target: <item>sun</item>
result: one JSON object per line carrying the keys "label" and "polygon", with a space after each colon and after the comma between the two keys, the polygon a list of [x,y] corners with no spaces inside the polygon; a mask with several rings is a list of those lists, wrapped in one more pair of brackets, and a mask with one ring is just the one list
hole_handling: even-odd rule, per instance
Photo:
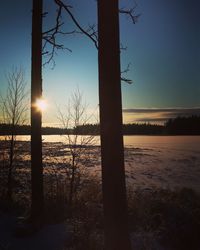
{"label": "sun", "polygon": [[35,105],[38,110],[41,111],[41,112],[46,110],[47,106],[47,101],[43,98],[39,98],[41,99],[37,99]]}

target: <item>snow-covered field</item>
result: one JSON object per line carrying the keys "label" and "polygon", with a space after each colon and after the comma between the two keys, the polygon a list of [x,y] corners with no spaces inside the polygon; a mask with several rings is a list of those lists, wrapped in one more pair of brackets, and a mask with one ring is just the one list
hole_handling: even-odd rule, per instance
{"label": "snow-covered field", "polygon": [[[148,190],[156,188],[176,189],[184,187],[192,188],[200,192],[200,136],[124,136],[125,152],[125,158],[126,178],[128,186],[132,189]],[[13,229],[16,225],[16,218],[5,215],[0,213],[0,230],[1,234],[0,241],[0,248],[5,249],[14,249],[18,250],[35,249],[61,249],[65,242],[67,236],[65,224],[51,225],[44,228],[34,235],[25,239],[16,238],[12,236]],[[65,157],[69,157],[68,152],[66,139],[62,136],[43,136],[43,146],[44,164],[45,170],[52,167],[61,172],[65,165]],[[99,136],[95,138],[96,145],[88,148],[89,152],[85,151],[87,159],[87,153],[90,160],[84,165],[84,169],[90,174],[100,178],[101,173],[100,150]],[[19,170],[23,172],[30,171],[30,149],[29,136],[17,137],[18,140],[26,141],[22,151],[22,161]],[[133,235],[133,241],[142,246],[144,239],[144,233],[138,239],[137,235]],[[166,249],[164,248],[149,248],[150,249]],[[57,237],[54,237],[56,232]],[[143,249],[142,247],[137,249]]]}
{"label": "snow-covered field", "polygon": [[[174,189],[175,188],[187,187],[200,191],[200,136],[124,136],[125,156],[125,162],[127,182],[129,186],[133,187],[135,189],[139,188],[146,189],[157,187]],[[52,161],[59,162],[63,162],[62,158],[66,151],[65,144],[67,144],[66,137],[58,135],[50,135],[46,136],[43,136],[44,148],[44,154],[50,156],[45,159],[46,165]],[[87,162],[88,166],[87,171],[92,174],[97,174],[97,176],[101,176],[100,150],[99,146],[100,142],[98,135],[94,140],[91,160]],[[20,136],[16,139],[26,141],[30,140],[30,136]],[[27,155],[26,160],[30,157]],[[91,148],[90,150],[90,156],[91,154]]]}
{"label": "snow-covered field", "polygon": [[[140,188],[144,189],[155,188],[173,189],[185,187],[194,189],[200,192],[200,136],[124,136],[125,154],[125,163],[127,182],[129,186],[134,189]],[[98,169],[100,172],[100,164]]]}
{"label": "snow-covered field", "polygon": [[172,188],[177,188],[184,187],[193,188],[198,191],[200,191],[200,136],[133,136],[129,137],[125,137],[125,144],[127,147],[125,151],[125,158],[126,170],[128,178],[128,182],[136,188],[139,187],[148,188],[153,187]]}

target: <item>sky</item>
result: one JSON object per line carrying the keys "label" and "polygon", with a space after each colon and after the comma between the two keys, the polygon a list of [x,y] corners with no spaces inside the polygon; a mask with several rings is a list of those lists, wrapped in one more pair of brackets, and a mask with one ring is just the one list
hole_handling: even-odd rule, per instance
{"label": "sky", "polygon": [[[200,114],[200,28],[198,14],[200,7],[199,0],[137,0],[136,14],[140,14],[137,24],[132,24],[131,19],[124,15],[120,15],[120,30],[121,44],[128,49],[121,51],[121,69],[123,70],[130,64],[130,71],[124,76],[132,80],[133,84],[122,83],[123,113],[124,123],[140,122],[163,123],[169,118],[181,115]],[[98,111],[98,77],[97,50],[89,39],[79,34],[59,37],[59,41],[72,51],[59,51],[55,57],[55,65],[53,69],[51,64],[43,67],[43,94],[48,103],[48,108],[43,113],[43,126],[58,126],[59,122],[57,118],[58,110],[67,105],[70,95],[78,88],[83,95],[84,102],[88,104],[88,112],[92,114]],[[4,97],[7,84],[5,76],[13,67],[20,67],[24,69],[27,82],[27,88],[30,89],[31,53],[31,11],[32,5],[31,0],[8,0],[1,3],[0,14],[0,32],[1,36],[0,45],[0,92]],[[97,9],[95,0],[72,1],[65,1],[73,6],[72,11],[83,27],[97,23]],[[44,0],[44,11],[50,12],[44,20],[44,30],[53,27],[55,19],[55,6],[52,0]],[[75,27],[64,12],[62,16],[65,23],[64,30],[69,32]],[[136,2],[132,0],[120,0],[120,7],[125,8],[134,6]]]}

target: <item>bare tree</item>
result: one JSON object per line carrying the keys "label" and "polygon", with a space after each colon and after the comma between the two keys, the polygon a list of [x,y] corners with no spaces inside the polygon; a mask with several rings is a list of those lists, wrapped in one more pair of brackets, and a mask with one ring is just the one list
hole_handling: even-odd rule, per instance
{"label": "bare tree", "polygon": [[[67,1],[59,0],[53,0],[57,7],[57,12],[56,17],[55,26],[43,32],[43,38],[44,42],[43,47],[43,55],[45,55],[47,59],[44,64],[45,65],[51,62],[53,63],[53,67],[55,66],[55,62],[54,57],[57,51],[62,50],[67,50],[68,52],[72,52],[72,50],[61,43],[57,41],[58,36],[62,35],[66,35],[79,34],[86,36],[94,45],[98,50],[98,33],[96,24],[90,25],[87,27],[83,27],[76,17],[73,13],[73,8],[71,4],[67,3]],[[135,15],[135,10],[137,6],[136,2],[132,8],[124,8],[118,9],[119,13],[127,15],[131,20],[134,25],[136,23],[140,15]],[[62,16],[63,12],[65,12],[74,25],[75,29],[68,31],[63,31],[64,24],[65,24],[62,20]],[[125,69],[121,71],[121,81],[130,84],[132,83],[132,80],[127,78],[122,75],[126,74],[130,68],[130,62]],[[127,48],[121,45],[120,48],[122,50],[126,50]],[[45,17],[48,13],[46,12],[42,15]]]}
{"label": "bare tree", "polygon": [[124,153],[122,127],[122,109],[121,90],[120,67],[120,53],[119,30],[118,1],[114,0],[107,1],[105,0],[98,0],[98,25],[99,55],[99,88],[100,110],[100,132],[101,136],[102,168],[103,201],[104,208],[105,228],[105,249],[110,250],[114,250],[118,249],[129,250],[131,249],[130,241],[128,232],[126,191],[124,161]]}
{"label": "bare tree", "polygon": [[3,123],[9,125],[9,134],[4,138],[9,142],[8,160],[8,164],[7,187],[7,197],[10,201],[12,198],[12,194],[13,192],[12,187],[13,171],[14,167],[15,149],[17,126],[22,125],[26,122],[27,118],[27,101],[26,94],[25,90],[26,84],[24,77],[24,73],[22,69],[15,68],[7,74],[7,80],[8,84],[7,91],[5,98],[1,97],[2,108],[3,118]]}
{"label": "bare tree", "polygon": [[98,7],[98,33],[93,25],[89,29],[85,29],[82,27],[74,16],[71,10],[71,6],[66,4],[61,0],[55,0],[55,2],[59,7],[57,19],[58,21],[63,9],[67,13],[80,33],[82,33],[91,39],[98,51],[99,55],[99,88],[100,110],[101,143],[102,159],[102,171],[103,197],[105,221],[105,241],[106,249],[112,250],[117,249],[131,249],[129,235],[128,236],[127,213],[126,191],[125,178],[123,145],[122,126],[122,114],[121,91],[121,80],[131,84],[131,80],[123,77],[121,77],[121,73],[125,73],[129,70],[129,66],[123,71],[121,71],[120,66],[119,16],[118,18],[119,12],[128,15],[134,24],[137,20],[139,16],[134,16],[135,7],[129,10],[123,9],[119,10],[118,1],[114,0],[107,1],[105,0],[101,0],[97,1]]}
{"label": "bare tree", "polygon": [[[34,109],[34,105],[36,98],[40,98],[42,94],[42,81],[41,77],[42,59],[42,34],[45,41],[52,45],[52,53],[50,53],[50,61],[53,57],[55,48],[62,49],[64,46],[56,44],[55,35],[60,32],[58,28],[61,26],[59,22],[62,10],[65,10],[79,31],[91,39],[95,45],[99,50],[99,68],[100,90],[100,112],[101,132],[102,144],[103,188],[105,194],[108,190],[108,195],[104,195],[106,226],[106,232],[107,246],[112,245],[110,249],[114,249],[113,241],[115,237],[122,238],[120,245],[123,242],[127,250],[130,244],[128,239],[127,224],[125,177],[124,170],[123,150],[121,93],[120,86],[121,80],[130,83],[130,80],[121,77],[120,66],[120,60],[119,55],[120,53],[118,13],[119,13],[118,2],[113,0],[109,1],[101,0],[98,1],[98,37],[93,25],[89,30],[83,29],[70,10],[71,6],[66,4],[60,0],[54,0],[58,7],[58,14],[55,28],[51,29],[47,32],[42,33],[42,0],[33,0],[32,45],[32,78],[31,101],[32,105],[31,112],[31,142],[32,168],[32,213],[36,215],[41,213],[43,209],[42,151],[41,134],[41,114]],[[113,187],[109,184],[110,179],[106,177],[110,174],[114,174],[114,180]],[[132,14],[133,10],[128,11],[122,10],[121,12],[129,15],[133,21],[135,20]],[[114,210],[114,215],[110,221],[108,214],[112,213],[111,209],[115,208],[115,205],[119,205],[119,208]],[[115,189],[119,191],[119,199],[117,199]],[[121,226],[121,231],[116,229],[116,225]],[[119,216],[115,223],[115,215]],[[115,159],[115,152],[117,156],[115,161],[109,158]],[[112,202],[108,202],[108,197],[110,197]],[[117,170],[114,170],[115,165],[117,165]],[[106,73],[110,67],[110,73]],[[110,143],[112,141],[115,143]]]}
{"label": "bare tree", "polygon": [[59,111],[58,117],[62,125],[65,130],[65,134],[68,150],[69,148],[69,155],[66,166],[67,166],[67,174],[69,181],[69,192],[68,201],[70,206],[72,205],[76,191],[80,183],[81,173],[80,169],[82,160],[85,164],[88,158],[85,154],[89,147],[90,146],[94,145],[95,141],[94,135],[83,135],[86,131],[83,133],[81,133],[80,128],[87,124],[91,117],[92,116],[87,114],[87,105],[83,101],[83,97],[78,88],[71,96],[65,112]]}

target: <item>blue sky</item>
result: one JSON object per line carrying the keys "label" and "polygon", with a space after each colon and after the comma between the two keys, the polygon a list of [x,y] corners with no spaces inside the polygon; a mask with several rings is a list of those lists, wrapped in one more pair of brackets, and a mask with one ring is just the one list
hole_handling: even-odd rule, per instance
{"label": "blue sky", "polygon": [[[130,62],[130,71],[125,76],[133,80],[133,85],[122,83],[122,89],[124,116],[124,122],[145,121],[162,121],[169,116],[169,108],[172,118],[177,112],[177,108],[182,113],[190,108],[190,113],[198,113],[200,105],[200,29],[198,15],[199,5],[198,0],[167,0],[138,0],[136,13],[141,15],[137,23],[133,25],[128,17],[120,16],[120,23],[121,43],[128,48],[121,53],[121,63],[122,71]],[[53,125],[57,123],[56,106],[62,106],[67,103],[70,95],[77,87],[83,92],[84,98],[88,104],[91,111],[96,109],[98,105],[98,79],[97,52],[93,44],[86,38],[80,35],[72,35],[59,39],[73,52],[61,51],[55,58],[56,65],[52,71],[50,64],[43,69],[43,93],[49,104],[49,108],[43,115],[43,121],[45,125]],[[30,88],[31,36],[31,0],[16,1],[8,0],[1,4],[0,15],[0,30],[1,34],[0,49],[0,91],[3,95],[6,87],[5,73],[15,66],[21,66],[25,69],[27,82]],[[73,5],[73,12],[84,28],[96,22],[96,0],[81,0],[67,1]],[[52,0],[46,0],[44,5],[50,16],[44,19],[44,29],[52,26],[54,19],[54,5]],[[68,32],[74,28],[69,19],[63,13],[63,19],[66,23],[65,27]],[[136,1],[128,0],[121,0],[120,7],[133,6]],[[152,111],[145,113],[148,108]]]}

